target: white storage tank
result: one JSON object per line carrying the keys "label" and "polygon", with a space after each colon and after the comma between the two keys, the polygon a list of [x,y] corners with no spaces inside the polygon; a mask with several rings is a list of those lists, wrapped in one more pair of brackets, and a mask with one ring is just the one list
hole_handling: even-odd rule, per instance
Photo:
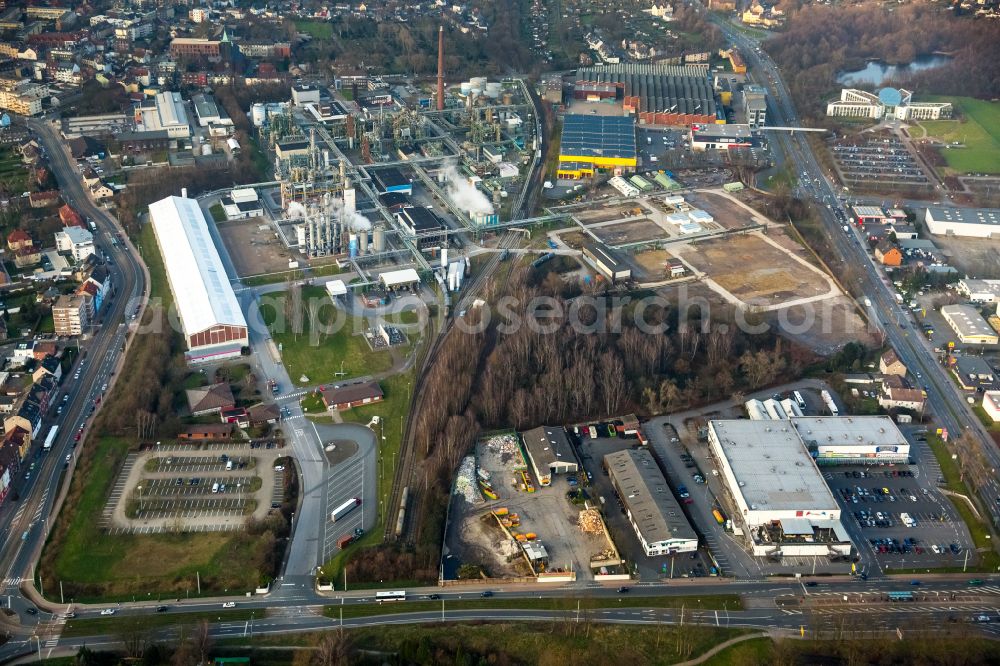
{"label": "white storage tank", "polygon": [[460,90],[462,95],[468,95],[472,87],[471,82],[462,82],[460,85]]}
{"label": "white storage tank", "polygon": [[368,235],[367,231],[362,230],[358,232],[358,246],[359,254],[367,254],[369,242]]}
{"label": "white storage tank", "polygon": [[252,125],[259,128],[265,125],[267,113],[265,105],[262,103],[256,103],[252,105],[251,114]]}
{"label": "white storage tank", "polygon": [[373,252],[380,253],[385,251],[385,228],[382,226],[376,226],[373,231]]}

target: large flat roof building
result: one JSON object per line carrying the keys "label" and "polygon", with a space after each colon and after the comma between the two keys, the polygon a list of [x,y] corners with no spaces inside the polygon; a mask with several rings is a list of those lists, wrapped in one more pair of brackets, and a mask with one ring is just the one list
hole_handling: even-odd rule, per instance
{"label": "large flat roof building", "polygon": [[982,238],[1000,237],[1000,209],[976,209],[928,207],[925,212],[925,222],[930,233],[937,235],[947,235]]}
{"label": "large flat roof building", "polygon": [[942,316],[953,329],[961,342],[967,344],[998,344],[998,334],[974,307],[968,305],[959,304],[943,306],[940,310]]}
{"label": "large flat roof building", "polygon": [[957,291],[973,302],[986,303],[994,303],[1000,300],[1000,280],[992,279],[978,279],[967,278],[960,280],[957,284]]}
{"label": "large flat roof building", "polygon": [[841,510],[797,430],[789,421],[715,420],[709,422],[708,435],[710,449],[735,508],[732,520],[746,530],[752,552],[758,556],[795,555],[849,555],[852,548],[849,537],[840,522]]}
{"label": "large flat roof building", "polygon": [[856,464],[860,462],[895,463],[908,463],[910,453],[910,444],[889,416],[853,416],[833,417],[820,416],[816,417],[792,417],[790,421],[805,446],[816,458],[817,464],[834,463]]}
{"label": "large flat roof building", "polygon": [[135,108],[136,133],[165,131],[169,138],[186,138],[191,136],[191,130],[185,104],[179,92],[159,92],[153,98],[144,100]]}
{"label": "large flat roof building", "polygon": [[698,536],[688,521],[649,450],[641,448],[623,450],[604,456],[604,465],[608,472],[613,486],[624,506],[626,513],[647,556],[667,555],[682,552],[695,552],[698,546]]}
{"label": "large flat roof building", "polygon": [[541,426],[520,434],[524,444],[528,459],[541,486],[550,486],[552,474],[577,472],[578,466],[574,452],[564,429],[559,426]]}
{"label": "large flat roof building", "polygon": [[692,126],[689,136],[692,150],[696,151],[715,150],[726,150],[737,148],[756,146],[761,142],[753,133],[749,124],[729,124],[725,125],[709,124]]}
{"label": "large flat roof building", "polygon": [[950,102],[933,102],[913,103],[912,92],[904,89],[884,88],[876,94],[856,89],[842,89],[840,99],[827,103],[826,116],[878,119],[884,117],[902,120],[934,120],[951,117],[954,108]]}
{"label": "large flat roof building", "polygon": [[[634,169],[637,165],[637,156],[634,118],[625,116],[597,116],[574,114],[565,115],[560,147],[559,166],[559,177],[577,178],[586,175],[593,175],[594,169]],[[572,168],[564,168],[564,165],[572,165]]]}
{"label": "large flat roof building", "polygon": [[830,518],[839,518],[840,509],[821,473],[796,432],[788,422],[743,420],[714,420],[709,423],[709,440],[713,453],[722,466],[721,472],[728,483],[745,521],[752,526],[777,520],[815,515]]}
{"label": "large flat roof building", "polygon": [[642,124],[680,126],[695,123],[725,122],[721,106],[717,104],[708,64],[678,65],[660,65],[640,63],[623,63],[577,69],[577,81],[574,88],[574,96],[579,99],[604,98],[621,99],[624,111],[636,114]]}
{"label": "large flat roof building", "polygon": [[200,207],[196,201],[183,197],[171,196],[149,205],[150,219],[162,258],[187,347],[185,356],[189,363],[205,362],[240,356],[242,347],[249,345],[246,322]]}

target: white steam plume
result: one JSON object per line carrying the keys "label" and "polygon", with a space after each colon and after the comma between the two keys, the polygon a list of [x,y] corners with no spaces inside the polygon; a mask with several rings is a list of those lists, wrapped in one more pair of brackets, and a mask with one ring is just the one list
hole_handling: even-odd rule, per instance
{"label": "white steam plume", "polygon": [[494,207],[488,198],[456,170],[455,165],[448,165],[444,171],[448,196],[457,206],[471,215],[482,214],[494,214]]}
{"label": "white steam plume", "polygon": [[304,219],[307,215],[307,209],[300,203],[295,201],[291,201],[288,206],[288,217],[291,219]]}
{"label": "white steam plume", "polygon": [[372,227],[370,220],[363,215],[357,212],[348,212],[340,199],[335,198],[330,201],[331,211],[335,218],[339,219],[343,226],[355,232],[360,232],[369,231]]}

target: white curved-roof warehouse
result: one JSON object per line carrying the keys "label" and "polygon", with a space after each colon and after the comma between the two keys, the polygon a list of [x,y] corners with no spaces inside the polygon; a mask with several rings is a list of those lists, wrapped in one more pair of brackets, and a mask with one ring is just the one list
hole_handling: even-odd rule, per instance
{"label": "white curved-roof warehouse", "polygon": [[153,203],[149,207],[151,222],[160,247],[166,272],[185,334],[189,339],[201,332],[220,326],[248,327],[200,208],[195,200],[172,196]]}

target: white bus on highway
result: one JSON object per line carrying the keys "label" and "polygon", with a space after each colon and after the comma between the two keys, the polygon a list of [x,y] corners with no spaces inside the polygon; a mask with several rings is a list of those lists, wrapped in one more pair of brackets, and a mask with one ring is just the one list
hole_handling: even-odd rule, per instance
{"label": "white bus on highway", "polygon": [[44,442],[43,446],[43,450],[47,452],[51,450],[59,430],[59,425],[53,425],[49,431]]}
{"label": "white bus on highway", "polygon": [[377,602],[390,601],[405,601],[406,595],[406,591],[391,591],[387,592],[377,592],[375,597]]}

